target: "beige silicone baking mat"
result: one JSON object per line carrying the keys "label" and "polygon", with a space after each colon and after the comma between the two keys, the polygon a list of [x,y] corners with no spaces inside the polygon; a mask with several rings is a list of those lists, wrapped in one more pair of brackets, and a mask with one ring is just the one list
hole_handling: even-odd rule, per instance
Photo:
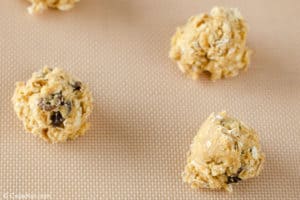
{"label": "beige silicone baking mat", "polygon": [[[124,199],[182,199],[191,200],[238,199],[300,199],[300,158],[300,23],[300,2],[296,0],[286,0],[278,1],[270,0],[234,1],[198,0],[83,0],[70,12],[47,11],[43,15],[34,17],[27,14],[26,8],[29,4],[23,0],[0,0],[0,32],[1,106],[0,119],[1,123],[0,144],[0,199],[53,199],[57,200]],[[250,30],[248,44],[255,52],[248,72],[230,80],[223,80],[213,83],[206,79],[194,81],[185,77],[168,57],[169,41],[177,25],[184,24],[190,15],[208,11],[215,5],[239,8],[249,24]],[[193,190],[181,181],[181,175],[189,146],[203,120],[212,112],[226,110],[232,115],[242,120],[257,130],[267,159],[261,176],[236,185],[232,194],[223,191]],[[51,145],[24,132],[22,125],[13,111],[10,99],[13,93],[15,82],[28,79],[33,71],[40,69],[45,64],[53,67],[58,66],[79,77],[90,86],[95,100],[94,109],[90,119],[92,126],[85,136],[67,143]]]}

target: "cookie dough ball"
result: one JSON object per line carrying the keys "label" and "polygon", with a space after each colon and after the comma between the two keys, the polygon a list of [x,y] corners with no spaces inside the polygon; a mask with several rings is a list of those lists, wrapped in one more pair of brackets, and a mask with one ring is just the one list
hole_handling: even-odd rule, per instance
{"label": "cookie dough ball", "polygon": [[183,173],[183,181],[189,183],[194,188],[226,189],[226,190],[231,192],[232,188],[231,184],[254,177],[259,175],[265,158],[264,154],[262,153],[258,137],[254,130],[235,118],[228,116],[226,112],[222,112],[218,114],[212,113],[202,125],[198,133],[195,137],[190,147],[190,151],[187,160],[187,164]]}
{"label": "cookie dough ball", "polygon": [[33,4],[29,7],[28,6],[28,11],[30,14],[34,14],[41,13],[45,10],[49,8],[53,8],[58,9],[64,11],[69,10],[74,7],[74,5],[75,3],[81,1],[79,0],[27,0]]}
{"label": "cookie dough ball", "polygon": [[249,63],[250,50],[246,47],[247,27],[243,18],[237,9],[228,9],[220,7],[216,7],[211,10],[210,14],[204,14],[193,16],[188,20],[187,24],[182,27],[177,28],[177,31],[173,37],[171,43],[171,49],[169,55],[178,65],[182,72],[183,72],[195,79],[199,78],[200,74],[204,73],[209,75],[212,80],[237,76],[240,70],[246,70]]}
{"label": "cookie dough ball", "polygon": [[41,71],[33,73],[32,77],[25,83],[23,82],[18,82],[12,99],[14,105],[14,109],[18,116],[23,122],[25,130],[51,143],[63,142],[69,139],[74,139],[79,136],[84,134],[89,126],[87,119],[91,112],[92,108],[92,97],[90,92],[86,85],[77,79],[71,76],[61,69],[57,68],[52,69],[45,66]]}

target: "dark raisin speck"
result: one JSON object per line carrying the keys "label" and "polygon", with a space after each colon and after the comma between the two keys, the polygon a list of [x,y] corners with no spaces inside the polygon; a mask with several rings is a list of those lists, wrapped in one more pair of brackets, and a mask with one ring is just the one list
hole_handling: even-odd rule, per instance
{"label": "dark raisin speck", "polygon": [[45,98],[41,98],[38,104],[39,108],[45,111],[51,111],[59,107],[59,106],[64,104],[64,99],[62,95],[62,92],[58,92],[60,93],[55,93],[50,95]]}
{"label": "dark raisin speck", "polygon": [[227,184],[236,183],[242,180],[242,179],[236,176],[228,176],[227,179]]}
{"label": "dark raisin speck", "polygon": [[59,111],[55,112],[53,112],[50,117],[51,123],[52,126],[57,127],[63,127],[63,123],[64,119]]}
{"label": "dark raisin speck", "polygon": [[44,99],[41,99],[39,103],[38,104],[38,105],[41,110],[47,111],[51,111],[55,109],[56,107],[56,105],[51,105],[51,103]]}
{"label": "dark raisin speck", "polygon": [[66,108],[67,106],[68,114],[71,112],[72,108],[72,103],[69,101],[68,100],[65,104]]}
{"label": "dark raisin speck", "polygon": [[240,167],[237,172],[238,176],[243,170],[243,167]]}
{"label": "dark raisin speck", "polygon": [[73,84],[75,85],[72,85],[74,91],[80,91],[81,89],[82,83],[79,81],[77,81]]}

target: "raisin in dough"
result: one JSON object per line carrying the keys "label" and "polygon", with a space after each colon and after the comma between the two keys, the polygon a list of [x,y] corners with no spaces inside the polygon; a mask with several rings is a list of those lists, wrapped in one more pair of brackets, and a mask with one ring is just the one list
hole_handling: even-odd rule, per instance
{"label": "raisin in dough", "polygon": [[246,23],[240,13],[237,9],[228,9],[220,7],[216,7],[211,10],[210,14],[203,14],[190,17],[186,25],[178,28],[171,42],[171,48],[169,55],[178,65],[181,71],[196,80],[203,73],[208,74],[211,79],[214,80],[231,77],[238,75],[240,70],[246,70],[249,64],[250,50],[246,47],[247,29]]}
{"label": "raisin in dough", "polygon": [[92,108],[92,97],[90,92],[86,85],[77,79],[72,77],[60,68],[56,68],[52,69],[45,66],[41,71],[33,73],[32,77],[26,83],[22,82],[16,83],[16,88],[12,100],[14,105],[14,109],[18,116],[23,122],[26,131],[30,132],[51,143],[59,142],[63,142],[69,139],[73,139],[85,133],[89,125],[87,119],[91,112]]}
{"label": "raisin in dough", "polygon": [[45,10],[49,8],[53,8],[58,9],[64,11],[71,10],[69,9],[73,8],[75,3],[81,1],[79,0],[26,0],[32,3],[32,4],[29,8],[28,6],[28,11],[30,14],[34,14],[41,13]]}
{"label": "raisin in dough", "polygon": [[183,181],[189,183],[194,188],[226,189],[228,191],[232,191],[231,184],[253,177],[258,176],[262,168],[262,164],[265,157],[261,150],[258,136],[253,129],[249,127],[242,122],[232,117],[228,116],[226,112],[222,112],[217,114],[212,113],[202,125],[198,133],[195,137],[190,147],[190,151],[187,160],[187,164],[183,173]]}

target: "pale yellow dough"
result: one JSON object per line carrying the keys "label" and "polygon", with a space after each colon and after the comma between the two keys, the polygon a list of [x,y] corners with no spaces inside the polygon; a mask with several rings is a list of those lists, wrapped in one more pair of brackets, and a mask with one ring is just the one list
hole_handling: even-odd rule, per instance
{"label": "pale yellow dough", "polygon": [[41,13],[45,10],[49,8],[53,8],[58,9],[64,11],[71,10],[69,9],[73,8],[75,3],[81,1],[79,0],[26,0],[32,3],[32,4],[29,8],[28,6],[28,11],[30,14],[34,14]]}
{"label": "pale yellow dough", "polygon": [[77,79],[72,77],[60,68],[56,68],[52,69],[48,67],[44,67],[41,71],[33,73],[31,78],[26,82],[20,82],[16,83],[16,88],[12,100],[14,105],[14,109],[18,116],[23,122],[26,131],[34,134],[51,143],[63,142],[69,139],[74,139],[79,136],[84,134],[89,126],[87,121],[92,109],[92,97],[90,92],[86,85]]}
{"label": "pale yellow dough", "polygon": [[228,191],[232,192],[232,184],[240,181],[258,176],[262,168],[265,157],[261,150],[258,136],[254,130],[235,118],[229,117],[225,111],[217,114],[212,113],[202,125],[198,133],[191,144],[186,166],[182,175],[183,181],[189,183],[194,188],[226,189]]}
{"label": "pale yellow dough", "polygon": [[214,7],[209,14],[203,14],[190,17],[186,25],[178,28],[175,34],[172,38],[171,44],[171,48],[169,55],[178,65],[181,71],[196,80],[203,73],[208,74],[212,80],[237,76],[240,70],[246,70],[249,64],[250,50],[246,47],[247,27],[245,22],[238,9],[229,9],[221,7]]}

